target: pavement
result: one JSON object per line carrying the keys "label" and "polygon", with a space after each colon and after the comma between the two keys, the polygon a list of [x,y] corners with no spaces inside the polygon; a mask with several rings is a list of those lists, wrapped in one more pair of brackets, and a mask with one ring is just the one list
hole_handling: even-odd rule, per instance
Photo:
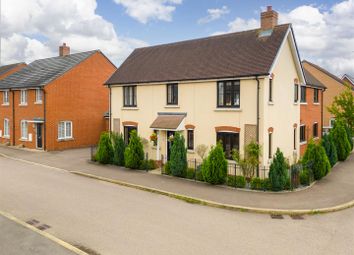
{"label": "pavement", "polygon": [[330,174],[308,189],[296,192],[279,193],[257,192],[253,192],[219,186],[214,186],[204,183],[167,176],[158,175],[114,166],[106,166],[90,163],[88,160],[90,153],[89,149],[77,149],[58,152],[37,152],[14,149],[7,147],[0,146],[0,153],[10,157],[25,160],[42,164],[56,168],[79,172],[90,175],[98,176],[103,178],[164,191],[166,192],[213,202],[222,205],[228,205],[247,208],[254,208],[274,210],[315,210],[334,207],[347,204],[353,204],[354,200],[354,154],[352,153],[349,159],[336,165]]}
{"label": "pavement", "polygon": [[[242,254],[268,254],[275,255],[282,254],[293,255],[302,254],[341,255],[354,255],[354,208],[330,214],[305,215],[299,218],[287,216],[273,218],[269,215],[224,210],[188,203],[163,196],[72,174],[67,171],[0,157],[0,210],[7,212],[24,221],[35,219],[50,226],[45,232],[55,236],[68,243],[78,245],[92,251],[88,254],[115,255],[119,254],[134,255],[156,255],[203,254],[208,255],[221,254],[225,255]],[[0,254],[6,254],[0,246]],[[11,243],[17,246],[16,239]]]}
{"label": "pavement", "polygon": [[59,244],[36,232],[0,214],[0,240],[1,254],[12,255],[34,255],[32,254],[41,255],[73,255],[78,253],[71,251]]}

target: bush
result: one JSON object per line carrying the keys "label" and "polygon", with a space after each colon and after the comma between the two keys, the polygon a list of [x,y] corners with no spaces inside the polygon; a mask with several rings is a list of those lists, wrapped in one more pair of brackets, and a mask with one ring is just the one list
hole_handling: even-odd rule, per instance
{"label": "bush", "polygon": [[327,156],[325,150],[322,146],[318,144],[313,144],[315,143],[311,140],[309,143],[305,153],[302,161],[304,168],[307,168],[312,170],[315,180],[319,180],[323,177],[329,173],[331,167]]}
{"label": "bush", "polygon": [[252,178],[250,184],[251,189],[254,190],[262,190],[263,188],[263,184],[261,179],[257,177],[256,178]]}
{"label": "bush", "polygon": [[305,186],[309,186],[310,184],[310,177],[309,170],[306,169],[304,170],[300,173],[300,181],[301,185]]}
{"label": "bush", "polygon": [[202,165],[201,165],[197,167],[196,174],[196,180],[201,181],[205,182],[203,181],[205,181],[203,176],[202,169]]}
{"label": "bush", "polygon": [[353,133],[351,129],[348,125],[344,125],[345,127],[346,132],[347,134],[348,140],[350,144],[351,148],[350,146],[351,150],[350,151],[354,150],[353,149],[354,144],[353,137]]}
{"label": "bush", "polygon": [[207,158],[203,164],[202,165],[202,173],[205,181],[206,181],[211,184],[221,184],[225,183],[226,178],[227,174],[227,161],[225,158],[225,154],[224,154],[222,145],[218,142],[217,145],[211,149]]}
{"label": "bush", "polygon": [[269,179],[270,178],[266,178],[262,180],[262,186],[263,190],[269,190],[273,189],[271,187],[271,183]]}
{"label": "bush", "polygon": [[152,170],[157,168],[156,165],[155,161],[151,159],[149,160],[144,160],[142,161],[140,166],[139,169],[142,170]]}
{"label": "bush", "polygon": [[286,183],[288,179],[288,165],[286,161],[282,152],[278,148],[276,152],[275,156],[270,166],[269,179],[271,184],[272,190],[276,191],[280,191],[285,189]]}
{"label": "bush", "polygon": [[336,147],[334,143],[332,134],[331,133],[329,134],[325,134],[322,139],[321,144],[325,150],[327,156],[332,167],[336,164],[338,160],[337,156],[337,152]]}
{"label": "bush", "polygon": [[188,168],[187,171],[186,178],[190,179],[194,179],[195,177],[195,172],[196,172],[194,168]]}
{"label": "bush", "polygon": [[230,186],[240,188],[245,188],[246,184],[246,180],[244,176],[239,176],[229,175],[227,179],[227,185]]}
{"label": "bush", "polygon": [[108,164],[112,163],[113,157],[113,149],[110,136],[111,135],[107,132],[105,132],[101,134],[97,152],[95,157],[98,162],[102,164]]}
{"label": "bush", "polygon": [[331,131],[333,136],[334,142],[336,146],[337,154],[339,162],[340,161],[345,161],[349,155],[351,151],[351,146],[349,140],[348,142],[348,138],[343,122],[340,120],[336,120],[334,126],[333,130]]}
{"label": "bush", "polygon": [[125,150],[124,156],[125,162],[125,166],[128,168],[135,169],[139,169],[144,159],[144,152],[140,137],[137,134],[136,130],[132,130],[131,133],[129,143]]}
{"label": "bush", "polygon": [[167,164],[165,164],[163,169],[164,173],[164,174],[169,175],[171,175],[170,165],[169,161],[167,162],[165,163]]}
{"label": "bush", "polygon": [[112,137],[113,153],[113,164],[120,166],[124,166],[125,165],[124,162],[125,145],[123,135],[121,134],[115,133],[111,133]]}
{"label": "bush", "polygon": [[176,132],[173,139],[173,143],[171,149],[170,162],[170,166],[172,175],[180,177],[184,177],[186,176],[187,168],[187,150],[185,146],[185,141],[184,137],[180,133]]}

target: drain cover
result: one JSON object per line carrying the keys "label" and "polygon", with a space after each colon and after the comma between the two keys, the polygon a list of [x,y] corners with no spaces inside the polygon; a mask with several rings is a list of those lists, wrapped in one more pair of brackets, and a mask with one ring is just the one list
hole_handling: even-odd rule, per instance
{"label": "drain cover", "polygon": [[290,215],[290,217],[294,220],[302,220],[305,218],[301,215]]}
{"label": "drain cover", "polygon": [[30,225],[35,225],[39,223],[39,221],[35,219],[32,219],[25,222]]}
{"label": "drain cover", "polygon": [[51,227],[50,226],[46,224],[43,224],[37,227],[39,230],[43,230],[42,231],[47,229]]}
{"label": "drain cover", "polygon": [[284,219],[283,215],[277,214],[272,214],[270,215],[272,219]]}

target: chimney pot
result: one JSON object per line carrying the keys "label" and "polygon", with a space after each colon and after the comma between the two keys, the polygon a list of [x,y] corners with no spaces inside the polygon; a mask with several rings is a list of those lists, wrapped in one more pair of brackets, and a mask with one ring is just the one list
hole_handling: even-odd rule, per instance
{"label": "chimney pot", "polygon": [[270,30],[274,28],[274,27],[278,25],[278,13],[272,9],[272,6],[267,6],[267,10],[261,13],[261,30],[265,31],[266,30]]}
{"label": "chimney pot", "polygon": [[59,47],[59,56],[65,56],[70,55],[70,47],[65,44],[67,43],[63,43],[63,45]]}
{"label": "chimney pot", "polygon": [[272,11],[272,6],[267,6],[267,11]]}

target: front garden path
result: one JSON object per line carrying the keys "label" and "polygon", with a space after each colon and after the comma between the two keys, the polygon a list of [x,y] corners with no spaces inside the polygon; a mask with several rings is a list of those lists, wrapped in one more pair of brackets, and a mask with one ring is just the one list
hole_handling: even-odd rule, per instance
{"label": "front garden path", "polygon": [[340,205],[354,200],[354,154],[352,153],[347,161],[340,163],[333,169],[331,173],[313,186],[305,190],[295,192],[279,193],[253,192],[219,186],[213,186],[205,183],[148,173],[141,171],[131,170],[114,166],[104,166],[89,162],[90,149],[77,149],[60,152],[36,152],[16,149],[0,146],[0,154],[6,155],[10,157],[21,159],[71,171],[77,171],[134,184],[210,201],[213,201],[218,203],[249,207],[276,209],[285,209],[298,210],[305,209],[312,210]]}

